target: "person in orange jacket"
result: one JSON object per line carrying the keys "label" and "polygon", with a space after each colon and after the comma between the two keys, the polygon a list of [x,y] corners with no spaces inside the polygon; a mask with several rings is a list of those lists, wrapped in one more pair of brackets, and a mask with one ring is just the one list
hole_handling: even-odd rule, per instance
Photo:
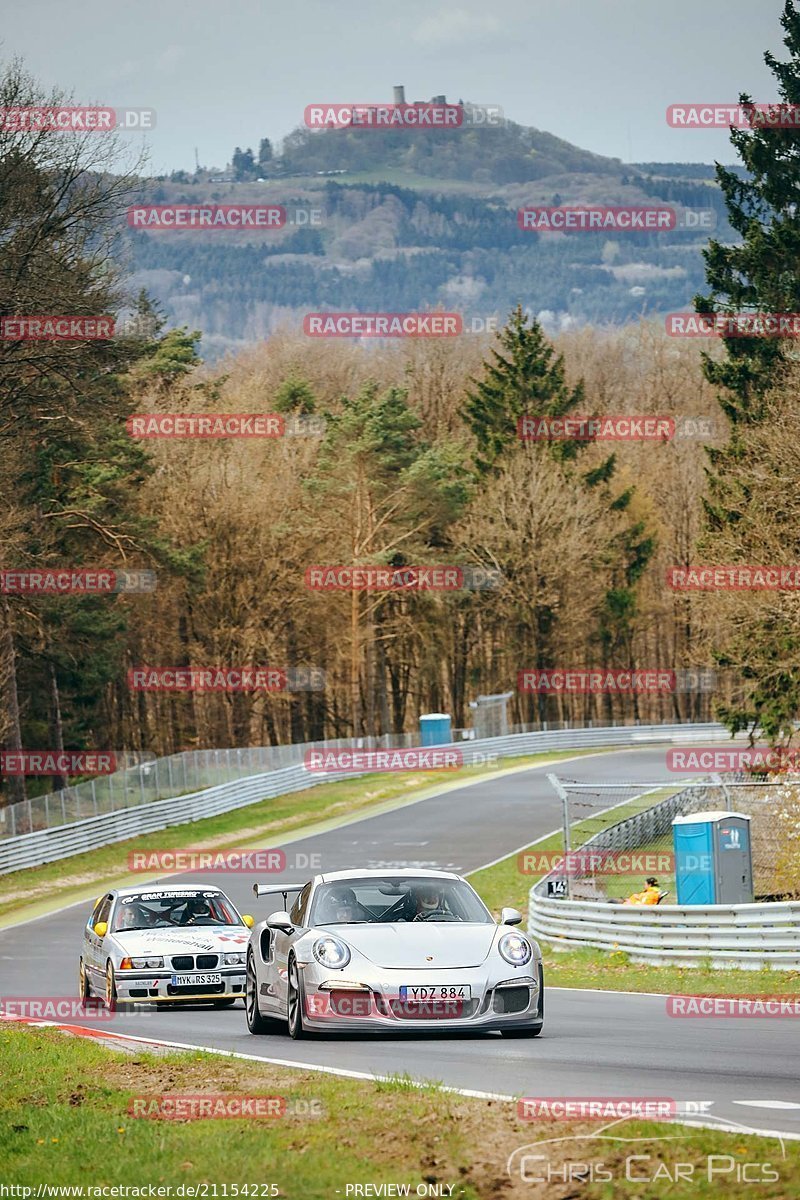
{"label": "person in orange jacket", "polygon": [[646,879],[646,887],[644,891],[633,894],[623,901],[623,905],[656,905],[658,904],[662,894],[657,881],[653,876]]}

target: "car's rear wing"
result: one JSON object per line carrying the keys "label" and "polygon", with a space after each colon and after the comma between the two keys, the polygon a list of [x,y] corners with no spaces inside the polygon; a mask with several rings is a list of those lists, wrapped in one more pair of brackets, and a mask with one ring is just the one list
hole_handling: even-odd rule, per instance
{"label": "car's rear wing", "polygon": [[260,897],[270,895],[282,895],[285,910],[287,906],[289,893],[299,893],[306,884],[302,883],[295,885],[263,885],[257,883],[253,885],[253,892],[256,897]]}

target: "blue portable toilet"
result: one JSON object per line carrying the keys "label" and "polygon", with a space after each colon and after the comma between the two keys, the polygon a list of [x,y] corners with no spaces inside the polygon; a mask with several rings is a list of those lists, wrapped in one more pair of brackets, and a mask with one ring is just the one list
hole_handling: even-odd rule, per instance
{"label": "blue portable toilet", "polygon": [[420,723],[421,745],[426,746],[448,744],[452,743],[451,726],[451,719],[450,714],[432,713],[419,716]]}
{"label": "blue portable toilet", "polygon": [[754,899],[750,829],[750,817],[744,814],[716,810],[695,813],[673,818],[673,834],[677,903],[681,905],[700,905],[752,903]]}

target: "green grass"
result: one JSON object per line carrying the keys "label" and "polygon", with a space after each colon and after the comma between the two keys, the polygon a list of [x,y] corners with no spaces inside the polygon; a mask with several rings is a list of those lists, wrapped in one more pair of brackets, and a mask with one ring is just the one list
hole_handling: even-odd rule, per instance
{"label": "green grass", "polygon": [[607,951],[590,947],[578,947],[562,951],[544,942],[542,947],[546,980],[549,986],[679,994],[728,995],[800,994],[800,970],[769,969],[749,970],[731,968],[715,969],[705,960],[699,960],[696,966],[682,967],[666,964],[662,966],[632,963],[628,954],[617,950]]}
{"label": "green grass", "polygon": [[[675,1163],[693,1164],[696,1176],[691,1184],[670,1186],[670,1196],[708,1198],[719,1184],[706,1182],[708,1154],[729,1155],[735,1164],[770,1162],[778,1180],[759,1184],[757,1195],[765,1200],[781,1200],[800,1191],[800,1145],[787,1142],[785,1159],[777,1140],[650,1122],[629,1122],[608,1132],[637,1142],[586,1140],[605,1123],[520,1121],[514,1103],[488,1102],[412,1085],[403,1076],[380,1084],[196,1053],[157,1055],[116,1053],[88,1039],[69,1038],[52,1030],[0,1025],[0,1158],[4,1185],[172,1187],[205,1185],[211,1186],[258,1184],[257,1196],[273,1194],[291,1200],[332,1200],[350,1184],[410,1184],[412,1196],[418,1184],[447,1184],[456,1200],[575,1195],[588,1198],[661,1196]],[[129,1106],[135,1098],[197,1093],[281,1097],[286,1099],[287,1116],[269,1119],[165,1120],[131,1117]],[[542,1192],[505,1170],[509,1155],[525,1146],[529,1153],[547,1152],[556,1170],[565,1158],[583,1162],[602,1160],[615,1176],[615,1183],[576,1184],[568,1194],[562,1184]],[[625,1158],[639,1154],[633,1174],[662,1172],[661,1181],[648,1188],[625,1182]],[[731,1171],[724,1178],[727,1197],[752,1197],[753,1183],[739,1183]],[[531,1143],[553,1138],[571,1138],[560,1146],[531,1147]],[[260,1186],[276,1184],[272,1193]]]}
{"label": "green grass", "polygon": [[[267,848],[317,822],[336,822],[413,800],[436,788],[461,786],[467,780],[488,777],[487,767],[466,767],[457,772],[445,770],[378,774],[362,778],[345,778],[284,796],[264,800],[219,815],[117,843],[39,867],[0,876],[0,920],[18,914],[33,915],[79,900],[120,882],[121,877],[130,875],[127,863],[129,852],[207,848]],[[498,760],[496,769],[522,768],[577,757],[592,751],[565,751]]]}

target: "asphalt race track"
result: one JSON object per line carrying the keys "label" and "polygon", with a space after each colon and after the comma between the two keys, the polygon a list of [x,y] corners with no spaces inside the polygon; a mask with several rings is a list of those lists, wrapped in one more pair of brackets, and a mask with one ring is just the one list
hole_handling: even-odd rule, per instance
{"label": "asphalt race track", "polygon": [[[536,1096],[650,1096],[712,1103],[707,1113],[719,1122],[800,1135],[800,1028],[793,1018],[737,1018],[675,1019],[667,1016],[663,996],[553,989],[546,992],[546,1026],[540,1039],[507,1040],[496,1034],[462,1035],[339,1036],[294,1042],[286,1035],[252,1036],[247,1032],[242,1004],[220,1012],[207,1008],[119,1013],[110,1022],[84,1021],[93,1028],[254,1055],[286,1062],[377,1075],[401,1073],[483,1093]],[[321,854],[322,871],[352,867],[433,866],[465,873],[494,861],[561,826],[560,805],[545,777],[550,769],[579,780],[647,782],[665,778],[665,746],[593,755],[475,784],[291,844],[291,851]],[[63,996],[76,994],[78,957],[89,906],[84,902],[0,933],[0,969],[3,996]],[[264,918],[263,902],[252,897],[253,876],[217,873],[200,877],[224,887],[242,911]],[[296,882],[305,875],[290,873],[259,878],[261,882]],[[620,800],[620,795],[607,795],[594,805],[602,809]]]}

